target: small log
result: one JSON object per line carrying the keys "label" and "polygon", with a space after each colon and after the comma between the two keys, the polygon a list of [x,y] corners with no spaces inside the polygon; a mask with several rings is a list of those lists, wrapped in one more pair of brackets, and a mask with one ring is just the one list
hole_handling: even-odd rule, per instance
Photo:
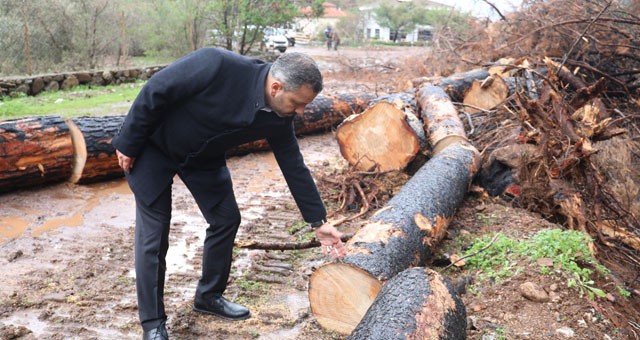
{"label": "small log", "polygon": [[121,125],[124,120],[124,116],[106,116],[104,117],[78,117],[66,120],[70,130],[75,152],[73,171],[70,182],[80,184],[86,184],[106,180],[123,177],[124,173],[120,167],[115,153],[115,149],[111,143],[112,138],[117,134]]}
{"label": "small log", "polygon": [[441,87],[428,84],[421,87],[416,96],[421,112],[421,117],[429,137],[430,144],[432,145],[434,154],[442,150],[451,144],[461,141],[467,141],[466,134],[462,121],[459,119],[458,114],[449,97]]}
{"label": "small log", "polygon": [[[318,95],[305,109],[304,114],[294,116],[294,126],[296,135],[305,135],[327,131],[339,125],[348,116],[359,113],[366,109],[369,104],[375,97],[367,94],[358,95],[344,94],[336,95]],[[227,151],[227,157],[247,154],[252,152],[269,150],[269,144],[263,139],[238,146]]]}
{"label": "small log", "polygon": [[505,101],[509,94],[509,88],[503,79],[503,78],[497,75],[493,75],[481,81],[479,80],[474,80],[470,88],[464,96],[463,103],[471,106],[464,109],[470,113],[476,113],[481,110],[479,109],[490,110],[496,107]]}
{"label": "small log", "polygon": [[0,122],[0,193],[16,189],[63,181],[71,176],[73,157],[73,148],[68,126],[60,116],[43,116],[9,120]]}
{"label": "small log", "polygon": [[[309,241],[299,242],[265,242],[252,240],[250,241],[244,241],[236,240],[233,247],[249,249],[272,250],[297,250],[313,248],[321,246],[320,242],[315,238]],[[344,242],[348,241],[353,235],[351,234],[343,234],[341,240]]]}
{"label": "small log", "polygon": [[456,209],[462,201],[479,166],[479,155],[477,150],[467,142],[461,141],[444,149],[434,156],[424,165],[416,173],[394,197],[359,229],[351,240],[346,244],[347,254],[343,259],[343,263],[329,263],[319,267],[310,277],[309,292],[310,306],[315,318],[324,328],[346,334],[351,333],[373,301],[384,282],[407,268],[424,265],[432,255],[432,248],[445,236],[447,227]]}
{"label": "small log", "polygon": [[465,306],[449,281],[433,270],[420,267],[415,267],[402,272],[387,282],[359,324],[347,339],[352,340],[426,339],[466,339],[466,313]]}
{"label": "small log", "polygon": [[[377,171],[381,172],[393,170],[403,170],[407,164],[413,160],[420,149],[420,140],[417,134],[408,122],[410,118],[417,119],[409,107],[404,107],[402,100],[395,103],[384,101],[378,101],[362,113],[351,116],[339,125],[336,131],[336,136],[342,156],[359,171]],[[417,130],[422,130],[418,123]]]}

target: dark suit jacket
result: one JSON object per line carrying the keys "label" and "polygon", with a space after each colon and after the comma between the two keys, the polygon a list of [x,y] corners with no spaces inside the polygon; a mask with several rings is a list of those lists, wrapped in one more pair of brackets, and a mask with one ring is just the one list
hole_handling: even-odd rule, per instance
{"label": "dark suit jacket", "polygon": [[214,48],[203,48],[180,59],[154,75],[143,88],[135,100],[118,134],[113,140],[113,146],[125,155],[136,158],[133,170],[127,176],[130,186],[138,198],[150,205],[171,181],[174,175],[179,173],[199,203],[212,208],[222,196],[206,186],[226,179],[211,177],[228,176],[228,172],[218,171],[226,165],[224,155],[226,149],[251,141],[267,138],[292,194],[305,220],[309,222],[325,219],[326,211],[311,175],[303,160],[294,132],[293,117],[281,118],[272,112],[262,110],[265,106],[264,94],[266,78],[271,65],[258,60],[245,57],[226,50]]}

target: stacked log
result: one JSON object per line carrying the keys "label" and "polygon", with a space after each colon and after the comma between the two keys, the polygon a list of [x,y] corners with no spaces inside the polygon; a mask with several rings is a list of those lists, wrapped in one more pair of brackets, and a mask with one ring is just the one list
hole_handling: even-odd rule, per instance
{"label": "stacked log", "polygon": [[73,159],[73,149],[71,137],[68,127],[63,119],[57,116],[44,116],[10,120],[0,122],[0,193],[26,187],[35,186],[47,183],[53,183],[65,180],[70,177]]}

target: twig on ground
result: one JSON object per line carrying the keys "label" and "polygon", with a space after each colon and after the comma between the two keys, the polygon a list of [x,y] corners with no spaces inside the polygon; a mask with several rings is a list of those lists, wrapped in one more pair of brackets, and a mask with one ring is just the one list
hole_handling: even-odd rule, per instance
{"label": "twig on ground", "polygon": [[[315,238],[309,241],[303,242],[273,242],[251,241],[236,241],[234,244],[235,247],[247,249],[272,250],[297,250],[308,249],[322,246],[321,245],[320,242]],[[346,242],[353,237],[353,234],[343,234],[342,239],[341,237],[342,242]]]}
{"label": "twig on ground", "polygon": [[497,233],[487,245],[481,249],[476,252],[462,257],[451,263],[442,269],[442,271],[444,271],[448,269],[457,263],[465,259],[476,255],[484,251],[490,247],[501,233]]}

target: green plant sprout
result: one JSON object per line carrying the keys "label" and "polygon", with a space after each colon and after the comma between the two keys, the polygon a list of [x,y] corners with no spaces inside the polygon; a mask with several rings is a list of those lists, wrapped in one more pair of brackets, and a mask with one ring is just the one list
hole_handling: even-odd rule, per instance
{"label": "green plant sprout", "polygon": [[[588,246],[593,241],[590,237],[578,231],[555,229],[540,230],[529,240],[520,241],[500,234],[496,236],[491,245],[487,247],[494,236],[489,235],[476,239],[471,246],[463,255],[470,256],[466,261],[468,268],[480,270],[480,279],[490,278],[498,280],[504,278],[508,278],[523,270],[523,266],[518,266],[518,262],[527,262],[533,266],[540,258],[548,258],[552,260],[555,272],[563,274],[567,279],[567,287],[575,287],[582,295],[586,294],[591,299],[606,296],[606,292],[594,286],[595,283],[592,278],[594,271],[599,275],[605,277],[609,275],[609,270],[605,267],[598,263]],[[549,275],[553,272],[548,267],[540,266],[539,272],[544,275]],[[479,251],[486,247],[485,251]]]}

